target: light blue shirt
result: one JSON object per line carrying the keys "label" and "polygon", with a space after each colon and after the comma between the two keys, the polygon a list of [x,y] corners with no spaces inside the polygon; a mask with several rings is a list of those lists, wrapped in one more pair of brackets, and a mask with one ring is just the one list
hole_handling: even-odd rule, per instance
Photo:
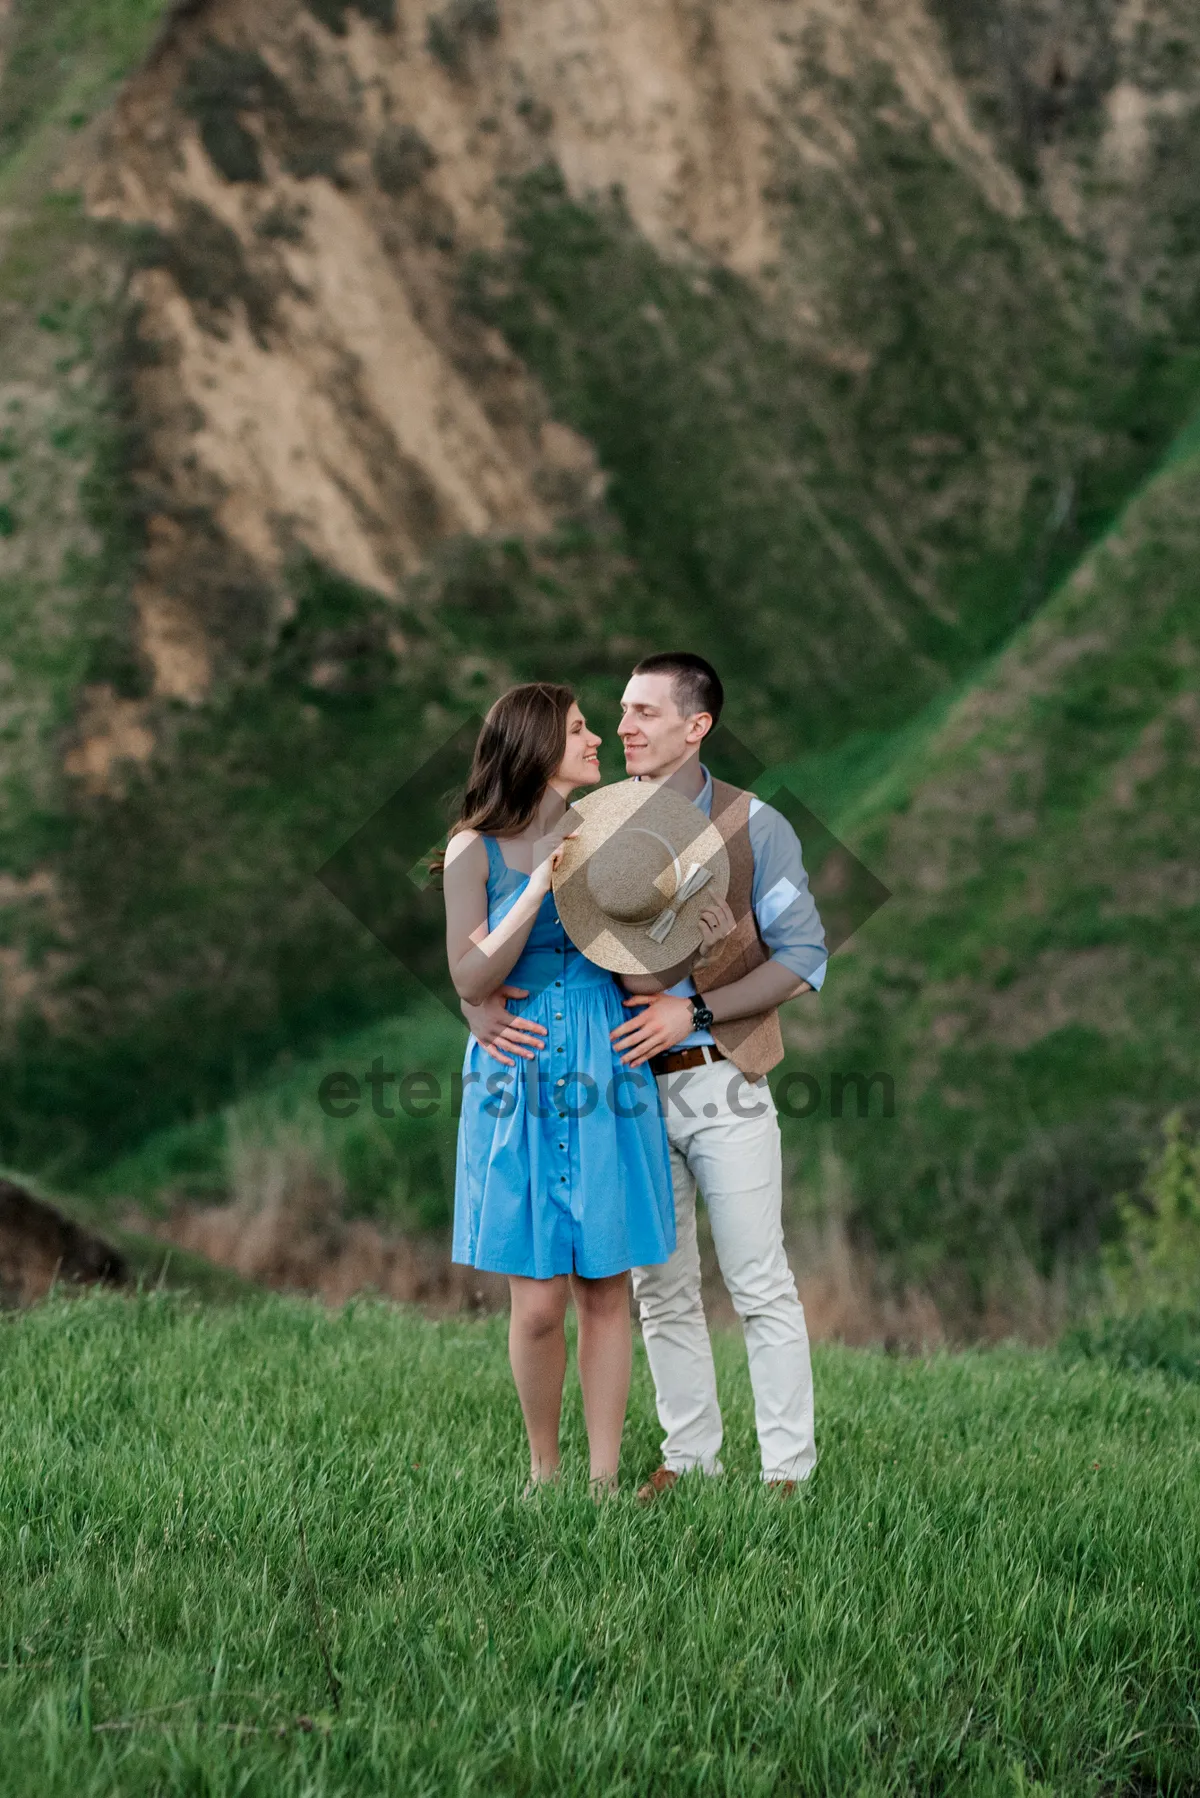
{"label": "light blue shirt", "polygon": [[[824,931],[804,867],[800,841],[788,820],[772,806],[752,795],[749,808],[748,834],[754,862],[751,902],[762,938],[772,957],[819,991],[824,982],[827,963]],[[705,784],[694,803],[711,818],[713,787],[710,771],[701,764]],[[672,1047],[679,1048],[714,1043],[709,1030],[693,1030]],[[693,997],[698,990],[690,975],[666,990],[673,996]]]}

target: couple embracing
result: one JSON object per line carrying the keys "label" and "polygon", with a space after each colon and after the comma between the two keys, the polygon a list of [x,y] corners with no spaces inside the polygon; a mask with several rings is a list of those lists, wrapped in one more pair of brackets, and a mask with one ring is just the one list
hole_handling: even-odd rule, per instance
{"label": "couple embracing", "polygon": [[701,1290],[695,1199],[703,1193],[721,1273],[745,1332],[764,1482],[789,1492],[815,1465],[812,1382],[806,1323],[783,1243],[780,1129],[766,1074],[784,1055],[777,1007],[822,985],[827,955],[796,836],[782,815],[747,792],[713,778],[700,757],[724,698],[717,672],[699,655],[652,655],[635,668],[623,694],[619,729],[628,780],[601,789],[598,744],[569,687],[542,683],[511,688],[489,710],[443,863],[449,965],[469,1027],[459,1128],[453,1259],[508,1276],[511,1294],[510,1357],[531,1448],[529,1491],[558,1477],[567,1297],[574,1297],[593,1493],[615,1491],[632,1355],[628,1278],[631,1274],[664,1437],[663,1463],[637,1493],[653,1500],[689,1470],[719,1475],[722,1425]]}

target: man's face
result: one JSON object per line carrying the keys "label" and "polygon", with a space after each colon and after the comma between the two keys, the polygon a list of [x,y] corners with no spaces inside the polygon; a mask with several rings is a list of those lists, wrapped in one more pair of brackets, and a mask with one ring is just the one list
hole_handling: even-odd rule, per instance
{"label": "man's face", "polygon": [[706,712],[682,714],[675,699],[673,677],[665,672],[631,675],[621,701],[622,719],[617,732],[624,747],[627,774],[662,780],[677,770],[698,748],[711,726],[711,716]]}

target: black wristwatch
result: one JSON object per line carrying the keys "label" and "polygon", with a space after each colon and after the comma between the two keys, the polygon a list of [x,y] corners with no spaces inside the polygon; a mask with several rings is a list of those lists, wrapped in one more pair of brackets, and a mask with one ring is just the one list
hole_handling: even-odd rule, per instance
{"label": "black wristwatch", "polygon": [[693,1029],[702,1030],[710,1029],[714,1021],[714,1015],[712,1011],[706,1004],[702,996],[698,994],[690,997],[692,1012]]}

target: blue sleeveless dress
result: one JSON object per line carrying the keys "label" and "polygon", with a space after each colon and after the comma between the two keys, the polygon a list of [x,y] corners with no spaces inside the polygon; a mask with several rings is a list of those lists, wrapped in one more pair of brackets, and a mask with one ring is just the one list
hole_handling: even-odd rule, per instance
{"label": "blue sleeveless dress", "polygon": [[[656,1080],[646,1067],[625,1069],[612,1046],[609,1032],[631,1016],[613,974],[588,961],[568,938],[559,920],[553,894],[546,894],[508,983],[529,989],[529,999],[509,1001],[509,1010],[544,1023],[548,1032],[538,1056],[509,1068],[493,1059],[472,1035],[465,1052],[457,1150],[453,1261],[492,1271],[541,1279],[572,1272],[594,1280],[667,1260],[675,1248],[675,1224],[668,1142]],[[489,863],[487,887],[489,930],[500,922],[530,878],[505,864],[497,839],[485,836]]]}

